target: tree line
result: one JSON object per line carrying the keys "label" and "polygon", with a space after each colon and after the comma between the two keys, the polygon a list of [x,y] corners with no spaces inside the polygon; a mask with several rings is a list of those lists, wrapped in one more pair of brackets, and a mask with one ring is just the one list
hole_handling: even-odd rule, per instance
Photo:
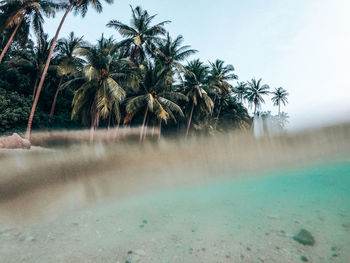
{"label": "tree line", "polygon": [[[233,128],[250,128],[252,120],[245,105],[251,107],[256,115],[265,101],[264,97],[272,94],[272,101],[278,108],[278,116],[282,116],[280,107],[288,102],[288,92],[280,87],[271,92],[269,86],[262,83],[262,79],[239,82],[233,66],[218,59],[207,64],[198,59],[187,60],[193,57],[198,51],[185,44],[182,35],[173,38],[165,28],[170,21],[155,22],[156,17],[140,7],[131,8],[131,23],[126,24],[118,20],[110,20],[106,26],[115,29],[121,37],[121,41],[103,35],[92,45],[73,32],[64,38],[59,38],[60,31],[68,14],[72,12],[85,16],[90,7],[102,13],[102,2],[95,0],[72,0],[59,3],[43,0],[3,0],[0,5],[1,36],[0,41],[0,71],[2,78],[0,82],[0,131],[4,132],[20,128],[26,123],[26,136],[29,140],[33,121],[35,128],[78,128],[81,124],[90,127],[92,136],[95,129],[99,127],[110,127],[122,125],[141,125],[141,140],[145,126],[156,126],[169,132],[183,131],[186,138],[191,131],[208,132]],[[53,40],[43,30],[44,17],[54,17],[60,10],[65,11]],[[30,27],[35,34],[34,40],[30,36]],[[104,0],[108,4],[112,4],[114,0]]]}

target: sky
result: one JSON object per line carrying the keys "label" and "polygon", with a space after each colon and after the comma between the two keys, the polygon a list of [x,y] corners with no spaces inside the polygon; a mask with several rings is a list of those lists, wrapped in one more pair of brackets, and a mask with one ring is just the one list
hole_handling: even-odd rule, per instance
{"label": "sky", "polygon": [[[199,51],[196,56],[205,62],[221,59],[234,66],[241,82],[256,78],[262,78],[264,84],[268,84],[271,88],[284,87],[289,93],[289,104],[281,109],[290,115],[289,130],[295,130],[307,127],[325,125],[350,120],[350,0],[344,0],[195,0],[116,0],[113,5],[104,4],[103,13],[98,14],[91,8],[84,19],[78,16],[69,15],[59,37],[65,37],[72,31],[92,43],[104,33],[106,37],[112,35],[118,40],[122,39],[115,30],[105,27],[110,20],[116,19],[128,24],[131,16],[130,6],[140,5],[151,14],[158,14],[154,22],[172,20],[167,28],[172,36],[183,35],[186,43]],[[55,19],[46,20],[45,30],[53,37],[63,13],[58,13]],[[278,109],[272,105],[269,97],[261,110],[277,113]]]}

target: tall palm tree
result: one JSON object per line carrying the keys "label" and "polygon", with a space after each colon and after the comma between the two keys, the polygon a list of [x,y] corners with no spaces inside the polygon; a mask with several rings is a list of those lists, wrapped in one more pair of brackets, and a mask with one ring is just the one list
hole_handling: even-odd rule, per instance
{"label": "tall palm tree", "polygon": [[78,52],[86,58],[86,66],[82,69],[83,76],[75,79],[62,85],[69,85],[74,81],[79,81],[82,83],[80,88],[76,92],[72,102],[73,106],[72,117],[76,117],[80,116],[84,124],[90,123],[90,142],[93,142],[94,129],[98,126],[100,118],[106,119],[108,117],[112,114],[114,114],[119,123],[121,117],[119,105],[122,103],[125,98],[125,92],[118,82],[120,74],[113,69],[120,67],[119,64],[126,63],[120,59],[120,55],[117,46],[112,39],[105,39],[103,36],[98,42],[97,46],[90,47],[88,46],[83,48]]}
{"label": "tall palm tree", "polygon": [[214,103],[208,95],[204,88],[207,82],[208,72],[208,67],[205,65],[198,59],[190,62],[186,67],[187,71],[185,75],[185,92],[191,104],[191,108],[190,115],[188,119],[187,127],[186,132],[186,137],[188,136],[189,130],[192,122],[193,114],[194,110],[196,106],[202,106],[203,110],[211,114],[214,107]]}
{"label": "tall palm tree", "polygon": [[281,87],[277,88],[272,93],[273,97],[271,99],[274,105],[274,106],[278,106],[278,115],[280,115],[281,111],[280,112],[281,103],[283,103],[284,107],[288,102],[288,98],[287,100],[288,95],[289,95],[287,91]]}
{"label": "tall palm tree", "polygon": [[50,119],[53,117],[55,109],[57,98],[59,93],[62,89],[62,82],[65,77],[78,72],[83,67],[83,61],[76,54],[78,49],[84,44],[83,37],[76,37],[72,31],[68,37],[58,40],[57,45],[55,50],[58,54],[57,58],[60,64],[57,67],[57,74],[60,80],[55,93],[51,108],[50,115]]}
{"label": "tall palm tree", "polygon": [[139,91],[127,101],[126,110],[127,115],[124,121],[125,124],[129,122],[137,112],[145,108],[145,111],[140,134],[140,142],[143,138],[143,133],[146,121],[150,111],[158,118],[160,130],[161,129],[162,121],[167,121],[170,117],[176,122],[175,114],[177,114],[184,118],[183,111],[177,103],[180,100],[187,100],[186,96],[179,92],[169,91],[164,87],[164,78],[168,77],[166,69],[160,69],[154,66],[150,62],[143,71],[143,75]]}
{"label": "tall palm tree", "polygon": [[234,94],[238,97],[238,101],[241,103],[243,103],[245,99],[245,96],[247,92],[247,83],[243,82],[237,82],[237,84],[232,90]]}
{"label": "tall palm tree", "polygon": [[218,111],[217,118],[218,119],[220,115],[225,98],[231,93],[232,85],[228,83],[228,81],[237,79],[238,77],[237,75],[233,73],[235,69],[232,65],[226,65],[225,66],[224,61],[217,59],[214,63],[210,62],[210,70],[208,78],[208,83],[210,87],[217,91],[219,99],[219,107]]}
{"label": "tall palm tree", "polygon": [[149,15],[147,11],[138,6],[134,9],[131,5],[132,16],[131,25],[127,25],[117,20],[111,20],[106,26],[116,29],[125,39],[120,43],[127,48],[126,51],[130,57],[133,62],[140,64],[146,59],[147,53],[151,53],[151,51],[154,46],[155,41],[159,39],[160,36],[165,35],[166,31],[164,27],[167,23],[170,23],[170,21],[164,21],[152,26],[152,23],[156,15]]}
{"label": "tall palm tree", "polygon": [[[102,5],[100,0],[69,0],[64,6],[66,10],[62,18],[55,35],[53,42],[51,46],[49,55],[46,62],[41,79],[38,86],[37,91],[31,111],[28,122],[26,134],[26,139],[30,140],[30,136],[31,128],[36,108],[40,95],[45,79],[51,60],[58,37],[62,27],[68,14],[73,10],[74,10],[76,14],[81,14],[84,18],[86,14],[90,5],[98,12],[102,12]],[[103,0],[107,3],[110,4],[114,2],[114,0]]]}
{"label": "tall palm tree", "polygon": [[[12,36],[13,32],[17,26],[18,25],[14,25],[11,27],[8,26],[7,23],[9,16],[13,11],[17,9],[17,7],[13,5],[8,5],[4,4],[2,7],[0,3],[0,27],[1,39],[0,52],[2,52],[9,43],[8,43],[11,36]],[[9,51],[11,51],[11,47],[13,46],[13,42],[17,42],[19,44],[24,48],[29,41],[30,27],[31,26],[30,21],[30,16],[28,19],[24,18],[23,21],[18,28],[16,34],[13,35],[13,39],[8,48],[4,57],[2,61],[4,60],[6,55],[8,55]]]}
{"label": "tall palm tree", "polygon": [[257,109],[261,108],[261,104],[265,102],[263,98],[263,96],[267,95],[271,92],[269,92],[270,87],[267,85],[261,85],[262,78],[261,80],[260,78],[257,82],[255,78],[253,78],[250,83],[248,80],[248,86],[245,98],[246,98],[250,105],[251,108],[253,104],[254,106],[254,116],[256,115]]}
{"label": "tall palm tree", "polygon": [[3,25],[4,29],[14,29],[6,45],[2,51],[0,57],[0,63],[1,63],[13,40],[17,32],[25,18],[27,18],[27,22],[31,24],[38,35],[42,33],[43,14],[49,17],[54,16],[55,11],[61,6],[50,1],[44,0],[5,0],[1,1],[2,7],[5,11],[6,18]]}
{"label": "tall palm tree", "polygon": [[[186,68],[182,65],[182,61],[183,61],[190,56],[195,54],[199,51],[192,49],[189,45],[182,46],[184,40],[181,35],[177,36],[174,40],[170,37],[169,33],[167,33],[166,39],[158,39],[156,47],[156,55],[157,63],[159,63],[169,71],[168,75],[169,74],[177,73],[178,78],[182,80],[182,73],[186,73]],[[173,82],[173,77],[168,79],[172,82],[167,85],[171,86]]]}

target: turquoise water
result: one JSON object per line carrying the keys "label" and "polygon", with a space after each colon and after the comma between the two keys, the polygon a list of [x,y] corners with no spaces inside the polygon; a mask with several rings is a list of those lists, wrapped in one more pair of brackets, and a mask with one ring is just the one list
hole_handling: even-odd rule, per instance
{"label": "turquoise water", "polygon": [[[0,236],[0,255],[4,262],[60,262],[109,263],[139,262],[160,263],[195,262],[290,263],[301,262],[306,258],[309,262],[326,263],[333,262],[350,263],[350,162],[338,162],[291,169],[284,169],[263,175],[254,175],[198,186],[190,185],[136,196],[122,200],[111,199],[102,201],[49,222],[11,230]],[[314,237],[316,242],[314,246],[305,246],[292,239],[301,229],[307,229]]]}
{"label": "turquoise water", "polygon": [[[140,230],[149,238],[157,236],[165,245],[171,236],[181,244],[179,249],[175,246],[164,245],[163,250],[157,250],[156,255],[167,256],[173,254],[181,255],[180,259],[187,263],[192,256],[195,263],[210,257],[219,262],[265,262],[302,262],[300,257],[304,256],[311,262],[350,262],[350,163],[344,163],[323,164],[288,170],[282,170],[272,173],[227,181],[200,187],[186,187],[181,190],[174,190],[151,195],[143,200],[134,200],[133,204],[128,203],[125,213],[136,221],[146,217],[149,223],[146,230]],[[292,237],[302,229],[306,229],[311,232],[316,241],[315,246],[305,246],[294,241]],[[137,228],[127,239],[138,235],[139,231]],[[183,252],[189,250],[189,254]]]}

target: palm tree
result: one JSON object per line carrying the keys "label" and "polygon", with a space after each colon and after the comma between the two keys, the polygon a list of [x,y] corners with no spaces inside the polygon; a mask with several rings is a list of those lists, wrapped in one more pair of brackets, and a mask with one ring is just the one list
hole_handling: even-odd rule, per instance
{"label": "palm tree", "polygon": [[5,12],[6,18],[3,25],[4,29],[14,29],[9,39],[0,56],[0,63],[1,63],[13,40],[17,32],[25,18],[27,18],[27,22],[32,24],[35,31],[39,36],[42,32],[43,14],[49,17],[55,15],[55,10],[61,6],[50,1],[44,0],[20,0],[16,1],[10,0],[5,0],[1,2],[3,4],[2,8]]}
{"label": "palm tree", "polygon": [[143,71],[142,81],[140,83],[140,88],[138,93],[137,93],[128,100],[126,106],[126,110],[127,116],[125,117],[124,124],[128,123],[136,113],[145,108],[144,116],[141,128],[140,141],[143,139],[143,133],[149,112],[153,113],[159,121],[159,127],[161,130],[162,121],[167,121],[170,116],[176,123],[175,113],[183,117],[184,117],[183,111],[177,103],[180,100],[187,100],[186,96],[179,92],[171,91],[167,91],[164,85],[165,79],[168,75],[166,70],[157,68],[150,63],[148,63],[146,68]]}
{"label": "palm tree", "polygon": [[[1,5],[0,3],[0,27],[1,39],[0,52],[2,52],[8,44],[9,40],[12,35],[14,30],[17,26],[18,25],[14,25],[11,27],[7,27],[8,16],[15,10],[18,8],[14,5],[5,5],[7,4]],[[29,41],[30,28],[31,24],[30,23],[29,18],[24,18],[23,21],[18,28],[16,34],[14,34],[13,39],[9,46],[7,51],[2,60],[3,61],[13,46],[13,42],[17,42],[21,47],[25,48],[26,44],[31,41]]]}
{"label": "palm tree", "polygon": [[[30,136],[31,128],[36,108],[45,79],[51,60],[57,40],[61,29],[69,12],[73,10],[77,13],[81,13],[84,18],[86,14],[90,5],[92,5],[94,9],[98,12],[102,12],[102,5],[100,0],[69,0],[67,4],[65,5],[66,9],[55,35],[53,42],[51,46],[49,55],[46,62],[41,79],[40,80],[35,98],[31,111],[28,122],[26,134],[26,139],[30,140]],[[109,4],[114,3],[114,0],[103,0]]]}
{"label": "palm tree", "polygon": [[261,108],[261,104],[265,102],[263,98],[264,95],[268,95],[270,93],[269,91],[270,87],[267,85],[261,85],[262,78],[257,81],[253,78],[250,83],[248,80],[248,86],[245,98],[246,98],[250,105],[251,108],[253,104],[254,106],[254,116],[256,115],[257,109]]}
{"label": "palm tree", "polygon": [[57,68],[57,74],[60,79],[55,94],[51,108],[50,115],[50,119],[53,117],[57,99],[59,93],[62,89],[61,85],[64,78],[65,77],[71,74],[77,73],[81,69],[83,65],[82,59],[78,58],[76,55],[77,50],[84,44],[83,37],[76,37],[72,31],[67,38],[60,39],[57,43],[56,50],[59,53],[57,58],[60,62]]}
{"label": "palm tree", "polygon": [[[182,80],[182,76],[181,74],[186,72],[186,68],[180,63],[190,56],[196,54],[198,51],[190,48],[188,45],[182,46],[184,40],[181,35],[177,36],[173,41],[168,32],[166,39],[159,39],[157,42],[156,55],[157,63],[159,63],[169,71],[168,75],[169,74],[177,73],[178,78]],[[172,82],[167,84],[171,87],[173,78],[168,79]]]}
{"label": "palm tree", "polygon": [[289,118],[290,118],[288,114],[284,112],[282,112],[277,116],[278,122],[279,124],[282,129],[286,127],[286,126],[289,122]]}
{"label": "palm tree", "polygon": [[281,103],[283,103],[284,107],[288,102],[288,98],[287,100],[288,95],[289,95],[287,91],[281,87],[277,88],[276,88],[274,92],[272,92],[272,95],[275,96],[271,99],[274,105],[274,106],[278,106],[278,114],[279,116],[281,112],[280,111]]}
{"label": "palm tree", "polygon": [[221,117],[217,122],[217,128],[220,129],[225,129],[229,127],[233,127],[243,129],[248,129],[251,125],[251,118],[247,110],[242,104],[237,102],[235,98],[231,96],[227,96],[226,100],[224,101],[226,102],[223,106],[221,113]]}
{"label": "palm tree", "polygon": [[207,113],[212,113],[214,106],[213,102],[204,89],[207,81],[208,71],[208,67],[203,64],[199,59],[190,62],[186,67],[187,71],[185,75],[185,93],[189,99],[192,106],[191,107],[190,115],[188,119],[187,127],[186,132],[186,138],[188,135],[189,131],[192,121],[193,114],[195,106],[202,106],[203,110],[209,112]]}
{"label": "palm tree", "polygon": [[231,65],[224,65],[224,61],[218,59],[213,63],[210,62],[210,70],[208,78],[208,82],[209,86],[218,92],[219,102],[220,100],[219,105],[220,105],[218,110],[217,119],[219,118],[225,98],[227,97],[227,95],[231,93],[232,85],[227,82],[238,78],[233,72],[235,70],[233,66]]}
{"label": "palm tree", "polygon": [[121,73],[115,72],[114,69],[119,67],[120,64],[125,63],[120,57],[117,46],[112,39],[105,39],[103,36],[98,42],[97,46],[90,47],[88,46],[83,48],[78,52],[86,58],[86,65],[83,69],[83,76],[63,84],[63,87],[69,85],[73,82],[78,81],[82,82],[81,86],[76,92],[72,102],[73,106],[72,117],[81,117],[83,123],[86,124],[90,121],[90,142],[93,142],[94,129],[98,126],[100,118],[106,119],[108,117],[113,114],[120,123],[121,116],[119,106],[125,98],[125,92],[118,82],[118,79]]}
{"label": "palm tree", "polygon": [[241,103],[243,103],[245,99],[245,96],[247,92],[247,83],[243,82],[237,82],[237,86],[236,86],[232,89],[233,93],[237,96],[239,100],[237,100]]}
{"label": "palm tree", "polygon": [[52,40],[49,40],[47,34],[40,34],[40,37],[37,41],[37,45],[35,46],[29,41],[25,50],[10,60],[9,63],[14,65],[19,68],[27,69],[30,73],[34,75],[34,85],[32,98],[34,99],[36,93],[37,85],[45,64],[45,62],[49,53],[50,47],[52,43]]}
{"label": "palm tree", "polygon": [[157,15],[149,15],[147,11],[138,6],[134,9],[131,5],[132,15],[131,25],[129,26],[117,20],[111,20],[106,26],[116,29],[122,36],[126,38],[125,40],[121,42],[121,45],[127,47],[126,52],[134,63],[140,64],[146,59],[147,53],[151,53],[152,48],[154,47],[154,43],[158,40],[160,36],[165,35],[166,31],[164,27],[168,23],[171,21],[164,21],[155,25],[151,24],[154,19]]}

